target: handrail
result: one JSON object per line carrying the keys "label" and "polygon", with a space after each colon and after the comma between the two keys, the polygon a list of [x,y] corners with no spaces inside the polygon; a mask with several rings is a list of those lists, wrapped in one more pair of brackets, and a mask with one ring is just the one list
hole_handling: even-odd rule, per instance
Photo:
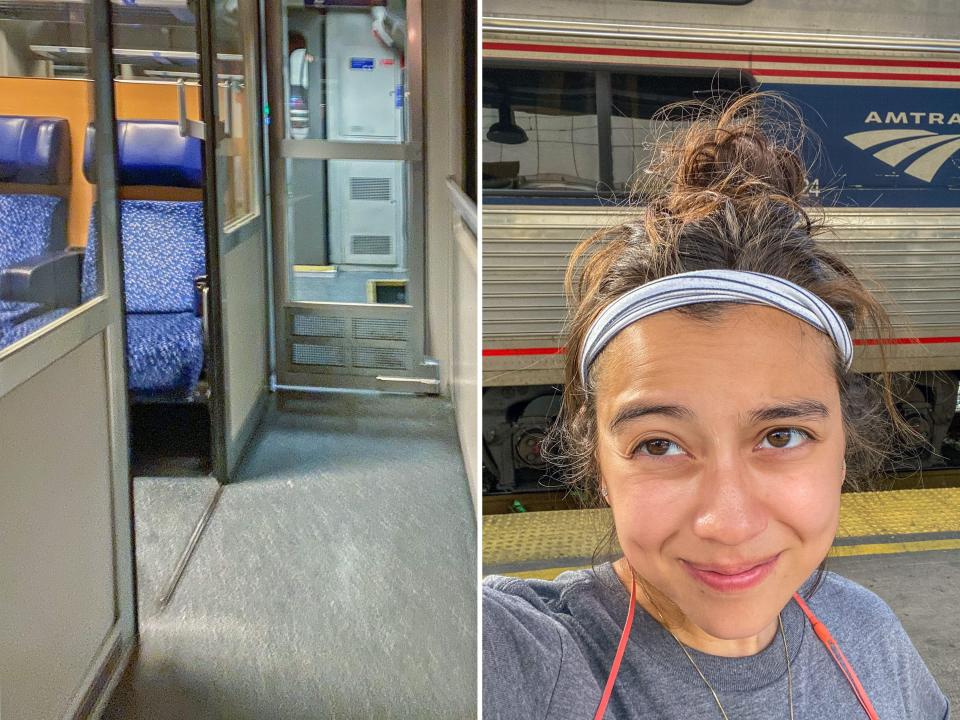
{"label": "handrail", "polygon": [[451,175],[446,179],[446,183],[451,204],[457,213],[472,232],[475,239],[477,234],[477,206],[475,202],[465,194],[455,179]]}

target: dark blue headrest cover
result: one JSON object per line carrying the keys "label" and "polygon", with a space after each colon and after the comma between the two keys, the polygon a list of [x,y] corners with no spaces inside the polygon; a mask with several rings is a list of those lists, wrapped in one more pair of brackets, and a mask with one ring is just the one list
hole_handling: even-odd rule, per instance
{"label": "dark blue headrest cover", "polygon": [[[118,184],[122,186],[139,185],[198,188],[202,186],[202,140],[181,137],[177,123],[164,121],[117,121],[118,150]],[[84,157],[84,173],[90,182],[96,183],[94,159],[94,127],[88,126],[85,142]]]}
{"label": "dark blue headrest cover", "polygon": [[44,117],[0,116],[0,182],[57,185],[69,183],[71,176],[70,154],[71,150],[68,122],[65,118]]}

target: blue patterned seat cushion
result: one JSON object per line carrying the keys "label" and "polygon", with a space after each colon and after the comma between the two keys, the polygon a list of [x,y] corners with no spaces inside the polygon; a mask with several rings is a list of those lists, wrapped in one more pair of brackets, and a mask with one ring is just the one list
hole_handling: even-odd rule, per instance
{"label": "blue patterned seat cushion", "polygon": [[[152,313],[193,312],[195,295],[194,280],[205,273],[205,238],[203,204],[199,201],[171,201],[121,200],[120,207],[126,309],[128,313]],[[85,302],[99,294],[101,286],[97,265],[98,234],[95,211],[91,218],[81,286],[82,298]]]}
{"label": "blue patterned seat cushion", "polygon": [[[48,252],[54,245],[58,248],[63,245],[65,200],[59,197],[29,194],[15,195],[2,194],[0,198],[0,268],[7,268]],[[11,330],[14,326],[41,312],[43,308],[40,304],[22,302],[0,301],[0,337]]]}
{"label": "blue patterned seat cushion", "polygon": [[[203,365],[202,329],[201,320],[192,313],[161,313],[157,314],[131,314],[126,316],[128,362],[128,384],[131,390],[142,395],[192,392],[198,383]],[[64,307],[30,319],[0,334],[0,348],[12,344],[69,312]]]}
{"label": "blue patterned seat cushion", "polygon": [[58,318],[66,314],[69,310],[65,308],[60,308],[29,319],[22,322],[5,331],[0,330],[0,349],[20,340],[37,330],[52,322]]}
{"label": "blue patterned seat cushion", "polygon": [[184,313],[139,313],[127,315],[128,383],[132,391],[144,395],[180,392],[189,393],[197,386],[203,365],[202,329],[201,322],[192,312]]}
{"label": "blue patterned seat cushion", "polygon": [[16,325],[42,312],[44,308],[41,304],[24,302],[8,301],[4,301],[0,300],[0,337],[11,329]]}
{"label": "blue patterned seat cushion", "polygon": [[8,267],[46,252],[54,245],[58,248],[62,246],[65,232],[63,212],[65,208],[65,199],[53,196],[26,194],[18,195],[2,194],[0,198],[0,267]]}

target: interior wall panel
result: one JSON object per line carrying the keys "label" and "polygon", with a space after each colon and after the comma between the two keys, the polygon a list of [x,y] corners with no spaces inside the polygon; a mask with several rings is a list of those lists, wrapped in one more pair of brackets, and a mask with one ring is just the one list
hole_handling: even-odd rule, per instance
{"label": "interior wall panel", "polygon": [[[116,620],[113,536],[112,525],[110,435],[104,335],[90,339],[0,399],[0,538],[0,713],[4,720],[50,720],[62,718]],[[50,424],[51,408],[56,408],[58,424]],[[62,427],[78,428],[77,432],[63,433]]]}
{"label": "interior wall panel", "polygon": [[237,440],[250,413],[255,409],[258,399],[265,389],[267,374],[266,358],[267,336],[267,311],[263,300],[267,297],[266,284],[265,248],[263,235],[260,233],[227,252],[223,262],[223,272],[226,295],[224,314],[229,390],[229,438],[231,442]]}

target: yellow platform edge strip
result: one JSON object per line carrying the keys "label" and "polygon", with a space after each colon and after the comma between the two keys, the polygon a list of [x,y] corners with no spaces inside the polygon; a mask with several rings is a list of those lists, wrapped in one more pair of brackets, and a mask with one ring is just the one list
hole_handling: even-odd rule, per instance
{"label": "yellow platform edge strip", "polygon": [[[942,540],[933,540],[881,543],[873,543],[833,547],[827,557],[842,557],[865,556],[887,554],[939,551],[960,550],[960,539],[944,539]],[[561,572],[585,569],[590,565],[579,565],[575,566],[548,568],[536,570],[499,573],[504,575],[521,578],[532,579],[554,580]]]}
{"label": "yellow platform edge strip", "polygon": [[[601,535],[600,528],[609,523],[604,510],[564,510],[532,513],[485,516],[483,520],[483,546],[484,564],[491,566],[508,566],[514,562],[546,561],[559,557],[586,557],[591,555]],[[841,499],[841,515],[837,538],[860,538],[960,531],[960,488],[915,489],[844,494]],[[914,551],[894,549],[904,543],[882,543],[884,549],[859,554],[876,554]],[[848,545],[835,548],[836,557],[854,554],[848,549],[862,545]],[[926,540],[918,543],[937,543],[954,541]],[[932,547],[929,549],[954,549]]]}

